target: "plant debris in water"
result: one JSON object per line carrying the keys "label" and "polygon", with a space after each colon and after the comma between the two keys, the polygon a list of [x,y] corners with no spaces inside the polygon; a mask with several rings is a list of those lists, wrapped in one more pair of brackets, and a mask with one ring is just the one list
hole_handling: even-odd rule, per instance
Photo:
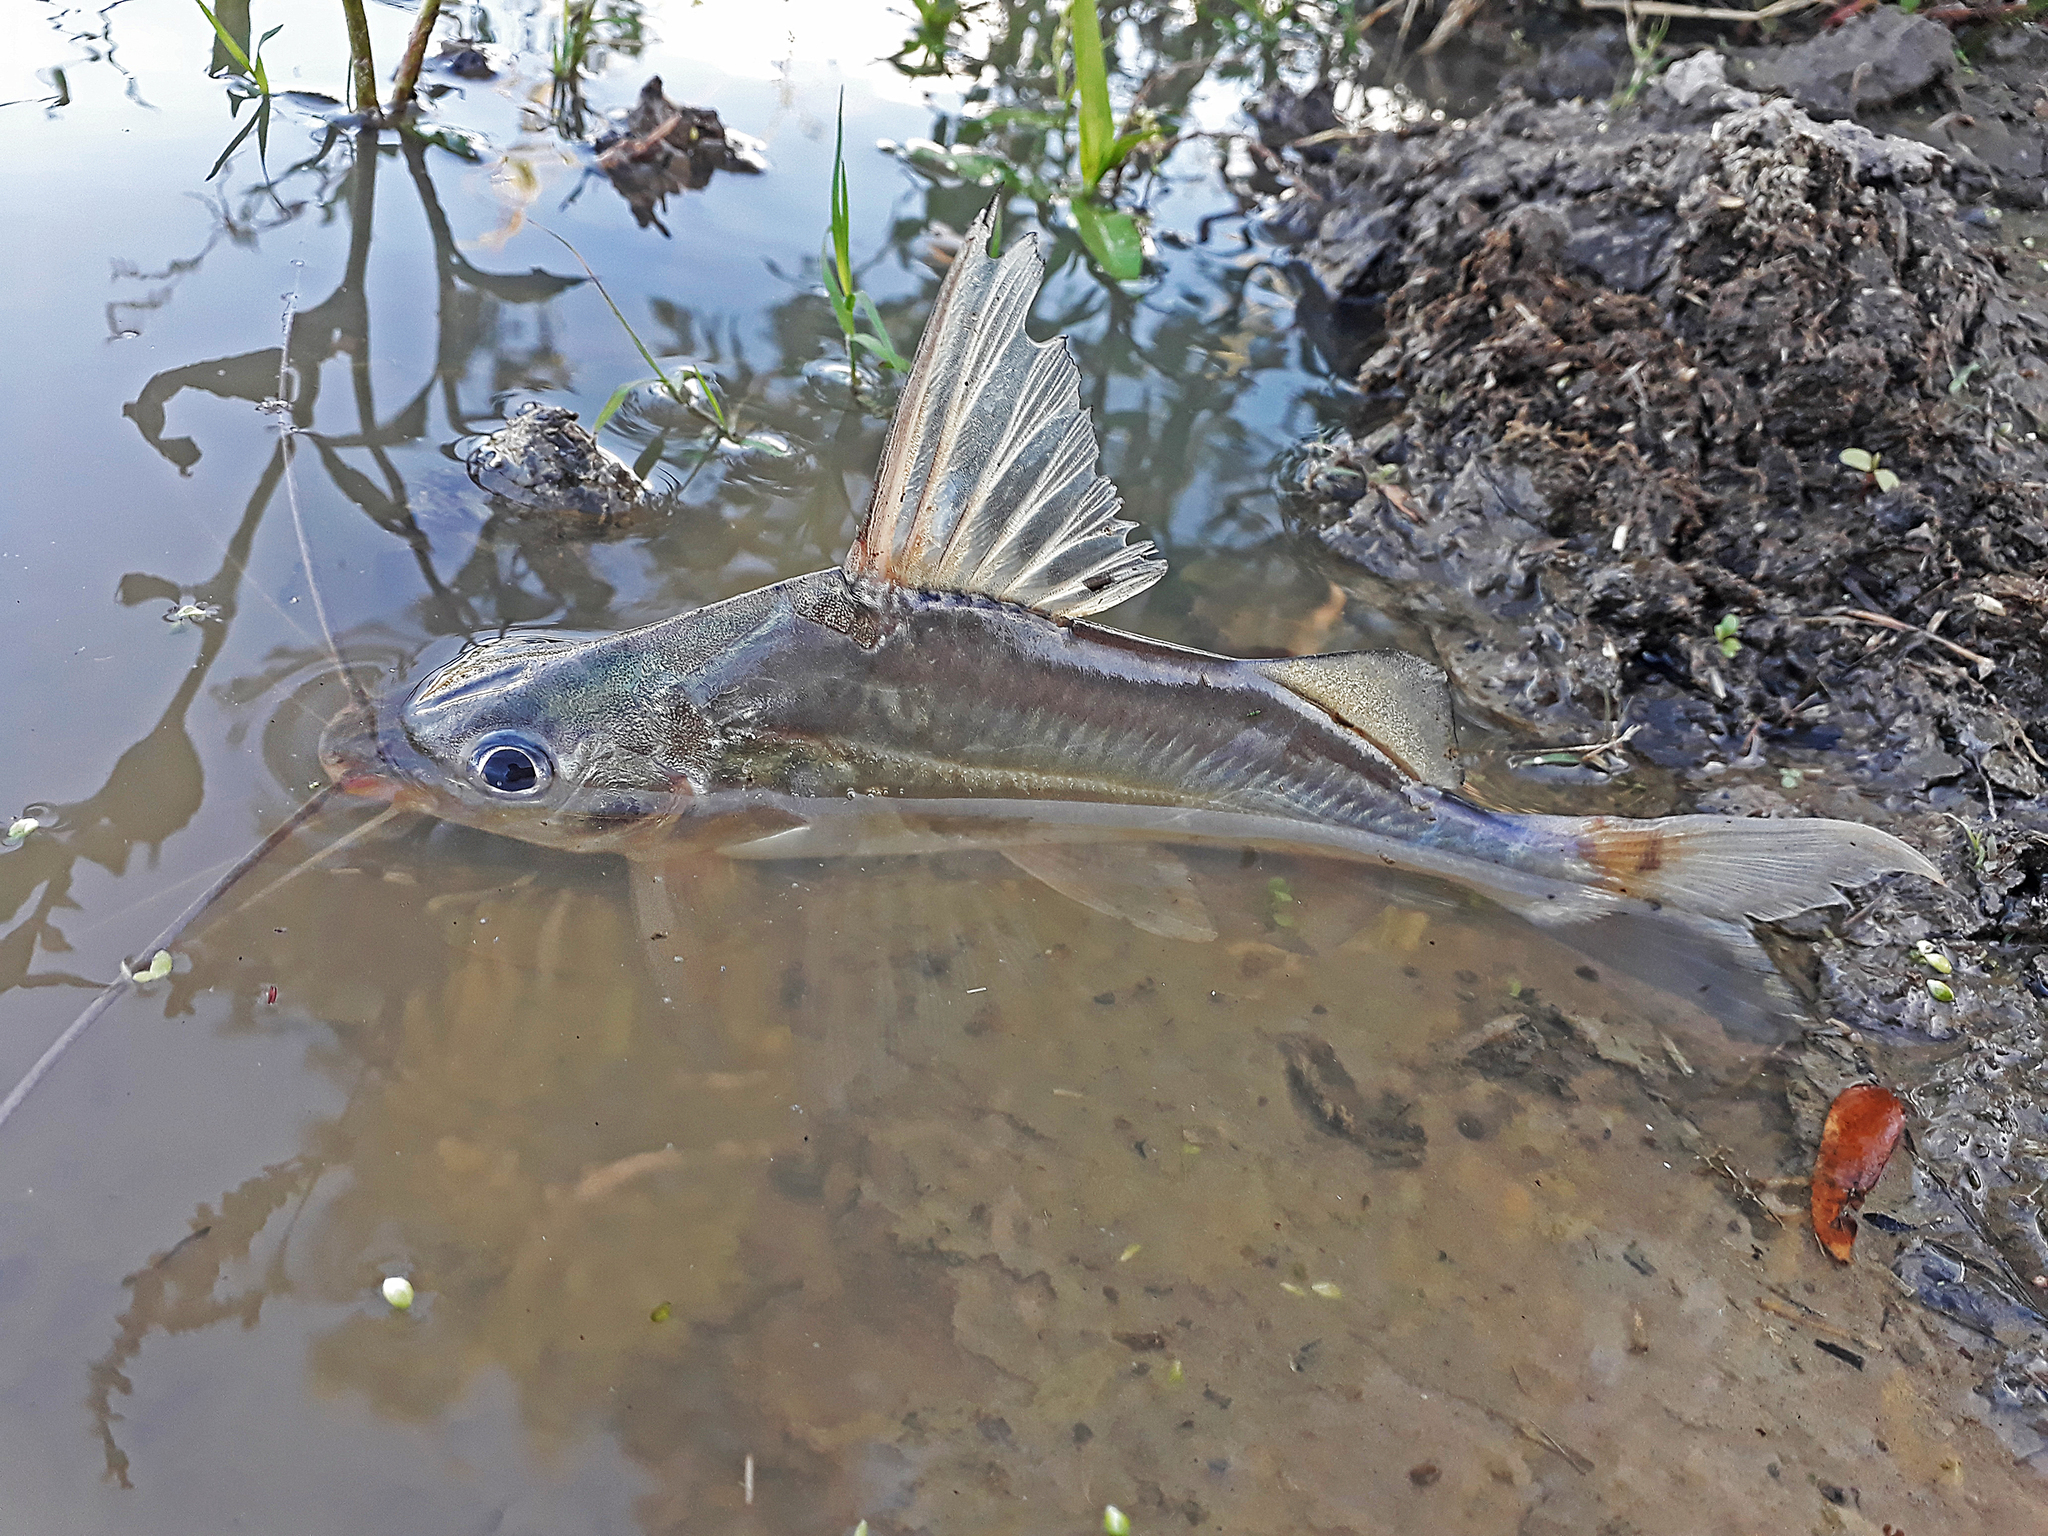
{"label": "plant debris in water", "polygon": [[1904,1107],[1892,1092],[1875,1084],[1857,1084],[1841,1092],[1829,1108],[1813,1170],[1811,1192],[1811,1219],[1816,1238],[1830,1257],[1841,1263],[1850,1262],[1858,1229],[1854,1213],[1882,1175],[1904,1129]]}

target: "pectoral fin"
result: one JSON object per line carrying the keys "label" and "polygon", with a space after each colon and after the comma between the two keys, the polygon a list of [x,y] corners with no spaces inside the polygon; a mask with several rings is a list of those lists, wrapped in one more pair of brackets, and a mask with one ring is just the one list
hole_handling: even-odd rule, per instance
{"label": "pectoral fin", "polygon": [[1375,651],[1301,657],[1246,663],[1291,691],[1315,703],[1365,737],[1400,768],[1424,782],[1452,791],[1460,787],[1463,775],[1457,765],[1455,727],[1446,675],[1421,657],[1395,651]]}
{"label": "pectoral fin", "polygon": [[1146,932],[1163,937],[1196,942],[1214,941],[1218,932],[1184,862],[1164,848],[1139,844],[1035,844],[1002,849],[1009,861],[1059,893],[1102,915],[1120,918]]}

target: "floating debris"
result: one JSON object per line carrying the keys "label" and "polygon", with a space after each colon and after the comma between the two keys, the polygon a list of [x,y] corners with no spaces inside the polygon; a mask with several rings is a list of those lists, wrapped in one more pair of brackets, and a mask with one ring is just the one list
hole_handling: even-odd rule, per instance
{"label": "floating debris", "polygon": [[174,965],[173,956],[169,950],[159,949],[147,965],[138,971],[126,961],[121,962],[121,970],[124,977],[133,982],[140,984],[153,983],[170,975]]}
{"label": "floating debris", "polygon": [[222,611],[218,604],[197,602],[177,604],[163,614],[163,620],[175,629],[179,629],[204,623],[219,622]]}

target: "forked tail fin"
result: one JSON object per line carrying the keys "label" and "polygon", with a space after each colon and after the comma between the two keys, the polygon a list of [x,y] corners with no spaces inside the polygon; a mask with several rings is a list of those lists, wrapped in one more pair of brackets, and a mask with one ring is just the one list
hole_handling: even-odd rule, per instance
{"label": "forked tail fin", "polygon": [[1596,817],[1578,822],[1584,858],[1600,872],[1607,889],[1721,921],[1778,920],[1844,900],[1843,892],[1889,873],[1910,873],[1941,883],[1937,869],[1928,859],[1893,835],[1858,823],[1826,819],[1776,819],[1699,815],[1688,815],[1641,821]]}

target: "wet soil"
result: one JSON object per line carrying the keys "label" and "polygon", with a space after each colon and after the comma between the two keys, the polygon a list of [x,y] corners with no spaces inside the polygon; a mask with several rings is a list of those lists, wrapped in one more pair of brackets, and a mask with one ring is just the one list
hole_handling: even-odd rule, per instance
{"label": "wet soil", "polygon": [[[1335,557],[1336,580],[1429,637],[1474,718],[1533,744],[1597,743],[1627,729],[1640,771],[1604,789],[1571,767],[1488,783],[1497,797],[1558,808],[1557,778],[1576,783],[1574,805],[1848,816],[1891,828],[1938,861],[1948,884],[1870,890],[1833,930],[1811,924],[1786,960],[1813,988],[1815,1028],[1784,1064],[1790,1175],[1815,1144],[1828,1098],[1861,1075],[1893,1082],[1908,1101],[1914,1190],[1856,1261],[1889,1263],[1906,1288],[1980,1346],[1978,1395],[2021,1455],[2048,1445],[2048,1339],[2039,1303],[2048,1256],[2038,1192],[2048,1171],[2041,1065],[2048,1052],[2048,806],[2042,799],[2048,740],[2048,283],[2048,243],[2019,210],[2040,200],[2030,183],[1962,155],[1731,86],[1725,61],[1709,53],[1680,61],[1629,110],[1513,94],[1471,122],[1356,136],[1325,165],[1304,164],[1278,213],[1328,294],[1381,342],[1358,373],[1369,404],[1351,428],[1304,445],[1294,475],[1298,515]],[[1972,80],[1985,99],[2039,95],[2048,35],[2016,30]],[[1903,126],[1927,123],[1945,70],[1901,106]]]}

